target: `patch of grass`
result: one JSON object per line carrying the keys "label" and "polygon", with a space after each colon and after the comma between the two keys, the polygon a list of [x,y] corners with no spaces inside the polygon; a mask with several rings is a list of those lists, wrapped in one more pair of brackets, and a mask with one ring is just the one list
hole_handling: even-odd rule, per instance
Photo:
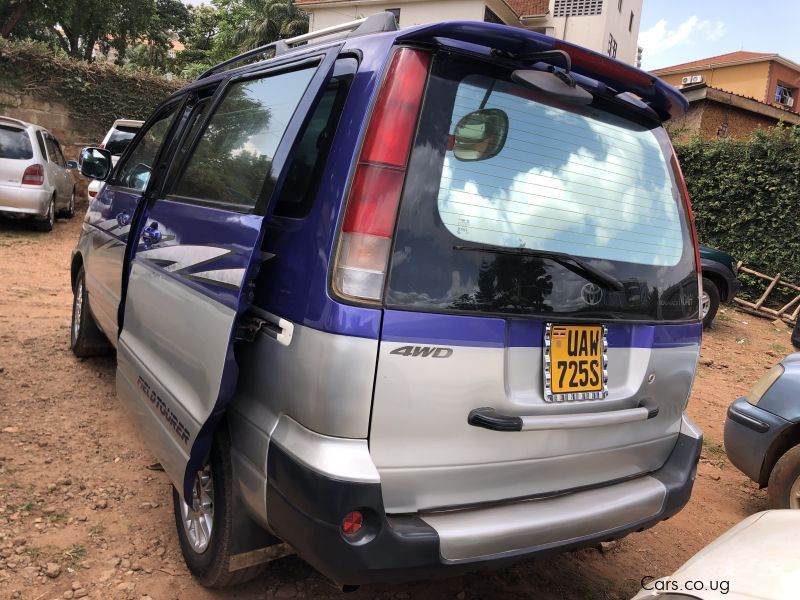
{"label": "patch of grass", "polygon": [[54,513],[46,516],[46,520],[50,523],[56,523],[60,522],[64,520],[66,516],[65,513]]}
{"label": "patch of grass", "polygon": [[718,322],[719,321],[726,322],[730,322],[734,321],[734,319],[726,314],[722,313],[719,313],[717,317]]}
{"label": "patch of grass", "polygon": [[720,457],[725,457],[725,451],[723,446],[717,442],[707,437],[704,437],[703,442],[703,449],[709,456]]}
{"label": "patch of grass", "polygon": [[86,557],[87,553],[86,545],[80,544],[76,544],[65,550],[64,555],[68,561],[67,568],[73,571],[81,569],[82,567],[81,561]]}
{"label": "patch of grass", "polygon": [[786,347],[782,344],[776,342],[774,343],[769,344],[769,349],[773,351],[781,354],[785,354],[787,352]]}
{"label": "patch of grass", "polygon": [[38,547],[29,546],[25,548],[25,553],[31,558],[35,560],[41,556],[42,552]]}
{"label": "patch of grass", "polygon": [[97,537],[102,536],[105,531],[105,526],[102,524],[98,524],[91,527],[90,532],[90,536],[95,537]]}
{"label": "patch of grass", "polygon": [[6,507],[8,512],[31,512],[35,505],[35,501],[28,501],[18,505],[11,504],[7,504]]}
{"label": "patch of grass", "polygon": [[726,453],[723,446],[710,438],[704,437],[703,442],[703,451],[707,460],[721,469],[724,465],[726,457]]}

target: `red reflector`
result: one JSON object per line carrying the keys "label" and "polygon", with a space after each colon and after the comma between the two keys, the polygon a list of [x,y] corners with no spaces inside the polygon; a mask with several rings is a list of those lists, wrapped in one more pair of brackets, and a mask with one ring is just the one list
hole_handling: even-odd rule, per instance
{"label": "red reflector", "polygon": [[364,164],[360,164],[357,169],[351,189],[351,197],[358,200],[348,205],[342,230],[346,232],[354,232],[385,237],[392,237],[404,178],[404,171],[390,168]]}
{"label": "red reflector", "polygon": [[104,143],[100,143],[97,147],[101,149],[104,149],[105,146]]}
{"label": "red reflector", "polygon": [[343,534],[350,536],[354,535],[360,531],[363,525],[363,515],[358,511],[354,511],[349,513],[343,518],[341,527]]}
{"label": "red reflector", "polygon": [[97,191],[89,191],[88,193],[91,198],[93,198],[97,196]]}
{"label": "red reflector", "polygon": [[24,172],[21,183],[23,185],[44,185],[44,169],[42,165],[38,164],[34,164],[29,166],[28,166]]}
{"label": "red reflector", "polygon": [[416,124],[430,62],[430,53],[409,48],[402,48],[395,52],[371,116],[370,125],[361,154],[361,162],[375,162],[405,167]]}

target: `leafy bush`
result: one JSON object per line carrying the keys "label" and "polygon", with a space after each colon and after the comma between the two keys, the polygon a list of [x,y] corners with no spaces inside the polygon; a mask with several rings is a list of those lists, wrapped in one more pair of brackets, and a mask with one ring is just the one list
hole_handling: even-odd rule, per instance
{"label": "leafy bush", "polygon": [[119,118],[146,119],[156,105],[186,83],[180,79],[168,81],[162,76],[135,69],[123,68],[104,62],[89,63],[62,56],[55,56],[46,46],[31,42],[10,42],[0,38],[0,81],[11,93],[15,91],[35,96],[42,100],[60,102],[69,108],[73,118],[87,134],[99,140],[114,121]]}
{"label": "leafy bush", "polygon": [[[758,131],[749,139],[744,141],[695,139],[675,148],[689,189],[701,243],[727,251],[750,267],[770,275],[781,272],[784,279],[800,284],[800,240],[797,217],[800,206],[800,128],[780,126]],[[763,290],[765,281],[743,276],[745,297],[757,297]]]}

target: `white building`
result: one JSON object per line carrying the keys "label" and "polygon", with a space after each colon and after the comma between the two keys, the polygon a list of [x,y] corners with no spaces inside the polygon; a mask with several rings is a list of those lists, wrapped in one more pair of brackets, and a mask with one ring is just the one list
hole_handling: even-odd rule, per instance
{"label": "white building", "polygon": [[448,20],[490,21],[520,27],[562,39],[614,57],[630,64],[636,64],[637,44],[643,0],[387,0],[294,0],[299,8],[310,15],[310,30],[314,31],[383,11],[389,11],[395,14],[401,27]]}

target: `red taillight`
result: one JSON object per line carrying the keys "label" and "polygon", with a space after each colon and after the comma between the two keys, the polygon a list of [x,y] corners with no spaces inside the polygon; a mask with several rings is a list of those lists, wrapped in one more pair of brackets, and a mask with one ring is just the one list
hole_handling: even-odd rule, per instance
{"label": "red taillight", "polygon": [[335,282],[337,290],[346,295],[377,301],[381,296],[407,163],[419,113],[431,58],[429,52],[408,48],[400,48],[394,53],[374,107],[352,183],[342,227],[342,233],[336,259]]}
{"label": "red taillight", "polygon": [[688,218],[695,254],[695,262],[698,275],[701,271],[701,263],[699,249],[699,242],[696,230],[695,221],[687,186],[680,166],[673,149],[671,160],[673,171],[677,180],[684,205]]}
{"label": "red taillight", "polygon": [[345,232],[352,232],[384,237],[392,237],[404,177],[404,170],[360,163],[351,187],[351,198],[357,198],[359,202],[351,202],[348,207],[342,229]]}
{"label": "red taillight", "polygon": [[40,164],[34,164],[29,166],[28,166],[24,172],[21,183],[23,185],[44,185],[44,167]]}
{"label": "red taillight", "polygon": [[354,511],[346,514],[342,521],[341,528],[343,533],[348,536],[352,536],[358,533],[362,529],[363,523],[363,515],[358,511]]}
{"label": "red taillight", "polygon": [[96,197],[98,192],[97,191],[89,190],[88,193],[90,198],[94,198]]}
{"label": "red taillight", "polygon": [[105,147],[104,143],[100,143],[97,147],[101,149],[104,149]]}

